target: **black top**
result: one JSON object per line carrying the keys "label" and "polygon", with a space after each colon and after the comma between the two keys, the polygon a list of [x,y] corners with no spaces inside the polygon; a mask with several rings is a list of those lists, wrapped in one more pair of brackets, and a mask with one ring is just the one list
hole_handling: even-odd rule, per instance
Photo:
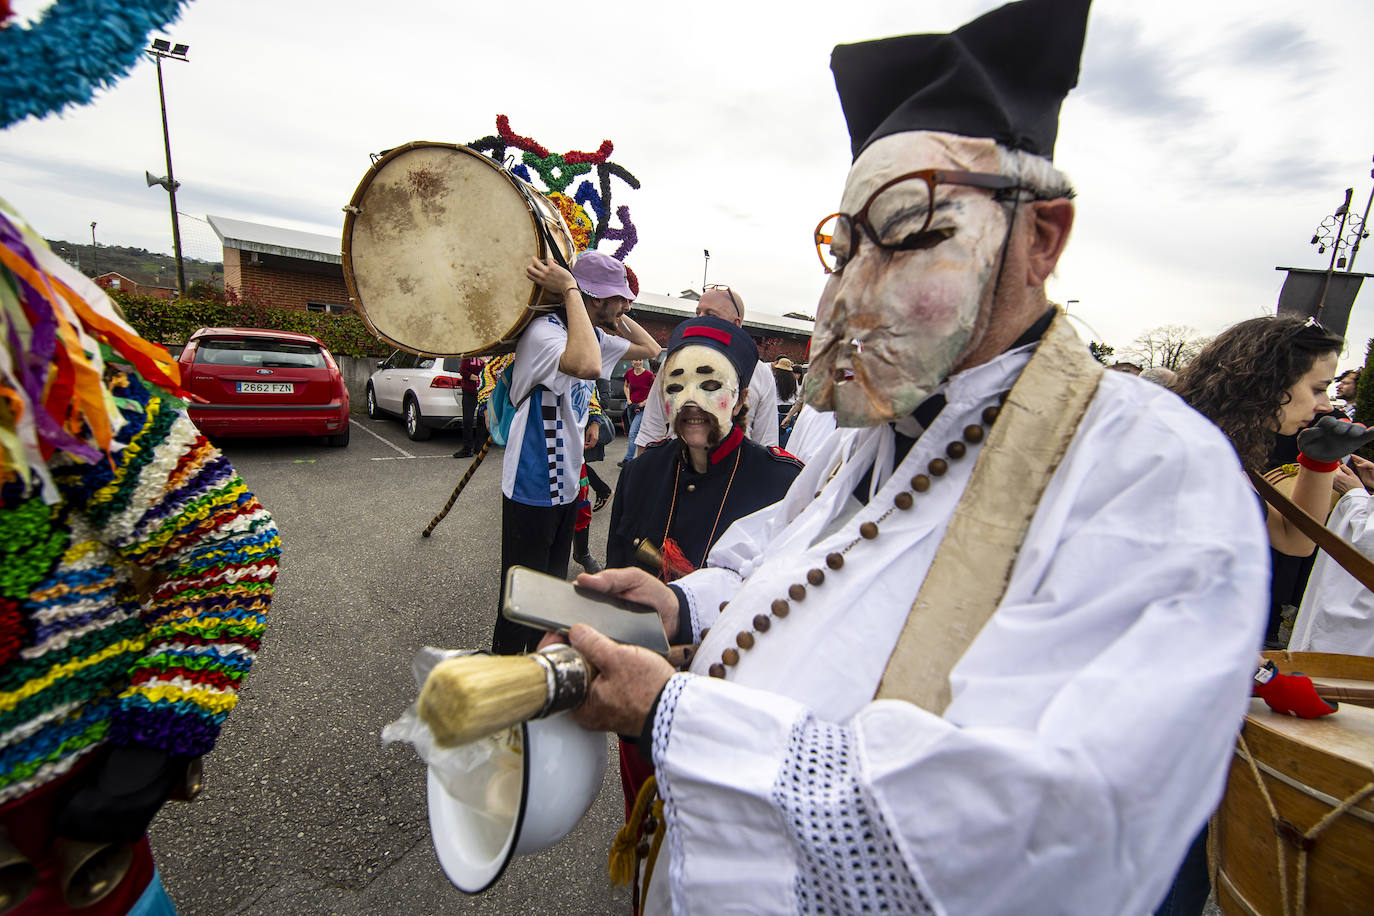
{"label": "black top", "polygon": [[780,448],[765,447],[745,438],[739,427],[732,427],[730,435],[710,452],[705,473],[695,472],[679,439],[667,439],[648,445],[624,467],[613,504],[607,546],[608,567],[635,566],[635,541],[644,536],[656,546],[661,549],[671,510],[672,521],[667,533],[677,544],[693,567],[700,567],[708,550],[734,521],[781,500],[802,468],[801,462]]}
{"label": "black top", "polygon": [[990,138],[1010,148],[1052,158],[1062,100],[1077,82],[1090,0],[1023,0],[997,8],[948,34],[910,35],[835,47],[831,65],[849,131],[854,158],[877,138],[904,131],[942,131],[971,137]]}

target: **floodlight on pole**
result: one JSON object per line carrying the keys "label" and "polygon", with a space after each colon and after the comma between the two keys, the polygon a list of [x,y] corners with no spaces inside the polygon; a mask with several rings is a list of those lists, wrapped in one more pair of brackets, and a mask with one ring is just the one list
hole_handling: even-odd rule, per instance
{"label": "floodlight on pole", "polygon": [[98,263],[98,254],[95,229],[96,231],[97,221],[92,221],[90,225],[92,237],[93,259],[93,271],[95,275],[99,276]]}
{"label": "floodlight on pole", "polygon": [[174,249],[179,293],[183,298],[186,294],[185,272],[181,248],[178,215],[175,193],[180,184],[174,177],[171,156],[163,77],[161,65],[163,57],[186,62],[189,46],[185,44],[171,45],[166,39],[154,39],[146,52],[156,63],[167,175],[162,179],[154,179],[151,173],[144,172],[149,187],[158,183],[168,192],[172,224]]}
{"label": "floodlight on pole", "polygon": [[703,279],[702,288],[703,296],[706,290],[707,269],[709,265],[710,254],[708,249],[703,249],[704,256]]}

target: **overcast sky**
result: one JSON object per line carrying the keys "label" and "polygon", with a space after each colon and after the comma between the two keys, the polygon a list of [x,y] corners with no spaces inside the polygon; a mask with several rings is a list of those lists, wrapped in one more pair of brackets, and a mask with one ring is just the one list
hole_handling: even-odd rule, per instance
{"label": "overcast sky", "polygon": [[[616,203],[629,204],[641,241],[629,258],[647,291],[670,293],[702,284],[703,248],[711,249],[709,281],[734,285],[761,312],[813,311],[824,280],[809,237],[818,218],[836,209],[850,159],[846,132],[827,63],[833,44],[922,31],[946,31],[998,4],[987,0],[826,3],[695,2],[690,4],[460,4],[451,0],[316,4],[275,0],[196,0],[165,36],[190,45],[190,63],[164,63],[179,209],[193,218],[213,214],[338,235],[344,206],[369,166],[368,153],[418,139],[465,143],[494,132],[497,113],[509,114],[513,129],[559,152],[615,143],[614,160],[642,180],[643,190],[616,189]],[[1364,0],[1303,4],[1262,0],[1098,0],[1091,14],[1080,84],[1064,106],[1055,162],[1073,178],[1081,194],[1074,235],[1049,292],[1056,301],[1074,300],[1090,336],[1124,349],[1146,327],[1182,323],[1208,334],[1253,315],[1272,312],[1282,278],[1274,266],[1326,267],[1308,239],[1353,185],[1358,213],[1369,195],[1374,136],[1368,61],[1374,42],[1374,5]],[[89,241],[93,219],[99,242],[171,251],[166,192],[145,186],[144,171],[165,175],[154,66],[147,61],[93,104],[0,132],[0,192],[47,237]],[[218,260],[218,241],[205,223],[182,218],[183,250],[189,256]],[[1348,335],[1358,362],[1374,329],[1374,291],[1358,299]],[[45,2],[17,0],[19,14],[33,16]],[[1374,272],[1374,241],[1355,266]]]}

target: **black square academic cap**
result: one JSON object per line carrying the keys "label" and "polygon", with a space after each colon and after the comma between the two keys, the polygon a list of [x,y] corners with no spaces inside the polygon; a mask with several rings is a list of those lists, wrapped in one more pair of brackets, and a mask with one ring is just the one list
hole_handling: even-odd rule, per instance
{"label": "black square academic cap", "polygon": [[1090,0],[1022,0],[991,11],[951,33],[902,36],[835,47],[831,65],[850,135],[854,158],[877,138],[904,131],[941,131],[965,136],[990,138],[1007,147],[1052,159],[1062,99],[1076,85]]}

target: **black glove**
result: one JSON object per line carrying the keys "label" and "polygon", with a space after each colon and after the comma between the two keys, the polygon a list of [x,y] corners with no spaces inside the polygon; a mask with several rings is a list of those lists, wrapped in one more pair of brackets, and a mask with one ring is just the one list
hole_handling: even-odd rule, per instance
{"label": "black glove", "polygon": [[186,757],[175,757],[151,748],[135,746],[117,746],[94,768],[86,782],[67,802],[58,813],[55,828],[56,834],[74,839],[101,842],[135,842],[146,833],[149,823],[173,791],[183,781],[188,761]]}
{"label": "black glove", "polygon": [[1316,420],[1314,425],[1303,430],[1298,434],[1297,441],[1302,454],[1315,461],[1324,462],[1339,462],[1366,444],[1374,440],[1374,429],[1332,416],[1325,416]]}

